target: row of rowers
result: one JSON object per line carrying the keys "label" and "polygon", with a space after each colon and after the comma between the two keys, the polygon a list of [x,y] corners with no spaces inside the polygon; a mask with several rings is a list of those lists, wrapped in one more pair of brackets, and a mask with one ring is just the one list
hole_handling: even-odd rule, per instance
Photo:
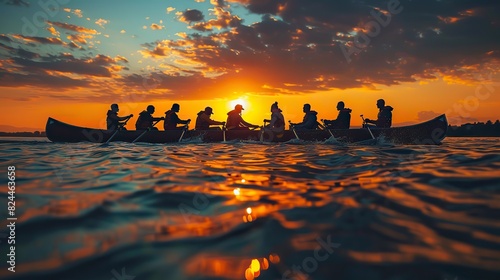
{"label": "row of rowers", "polygon": [[[227,130],[247,130],[261,127],[244,121],[241,115],[244,106],[237,104],[233,110],[227,113],[227,122],[211,120],[211,116],[213,113],[212,107],[206,107],[204,111],[199,112],[196,120],[195,129],[200,130],[221,129],[217,126],[225,126]],[[137,130],[156,130],[155,124],[163,120],[165,130],[172,130],[183,129],[190,123],[191,119],[181,120],[177,114],[180,110],[180,104],[173,104],[172,108],[165,112],[165,117],[153,117],[155,110],[154,105],[149,105],[146,110],[140,113],[135,125]],[[349,129],[352,109],[345,108],[345,103],[341,101],[337,103],[338,116],[336,120],[322,120],[327,129]],[[378,99],[377,104],[379,111],[377,120],[364,119],[365,125],[373,124],[376,127],[386,128],[391,127],[392,119],[392,112],[393,108],[385,105],[384,99]],[[312,110],[310,104],[304,104],[303,111],[305,114],[302,123],[291,123],[294,129],[299,130],[314,130],[321,126],[317,118],[317,112]],[[285,121],[281,110],[276,102],[271,105],[271,118],[264,120],[264,129],[266,129],[278,132],[285,130]],[[107,129],[111,130],[120,129],[125,129],[125,124],[133,115],[118,117],[119,108],[117,104],[112,104],[110,109],[107,113]]]}

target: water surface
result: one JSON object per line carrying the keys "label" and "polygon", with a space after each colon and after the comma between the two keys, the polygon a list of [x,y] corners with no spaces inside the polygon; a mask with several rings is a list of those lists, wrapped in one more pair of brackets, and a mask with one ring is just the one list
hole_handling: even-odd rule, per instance
{"label": "water surface", "polygon": [[[260,144],[256,142],[215,144],[185,143],[167,145],[115,143],[105,146],[89,143],[63,144],[51,143],[46,140],[0,138],[0,157],[5,175],[0,179],[5,187],[7,180],[7,166],[16,165],[16,273],[8,272],[6,262],[2,261],[0,277],[16,279],[201,279],[440,279],[500,279],[500,138],[447,138],[441,146],[406,146],[375,143],[345,145],[333,142],[309,143]],[[3,238],[0,246],[4,261],[6,253],[6,219],[1,218]],[[7,205],[7,195],[4,187],[0,205]]]}

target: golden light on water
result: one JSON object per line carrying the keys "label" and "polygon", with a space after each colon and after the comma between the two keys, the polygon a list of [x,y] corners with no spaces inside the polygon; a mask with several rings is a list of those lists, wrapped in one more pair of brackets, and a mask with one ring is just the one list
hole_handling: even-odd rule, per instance
{"label": "golden light on water", "polygon": [[241,194],[241,189],[239,188],[237,188],[233,190],[234,195],[236,196],[240,196]]}
{"label": "golden light on water", "polygon": [[280,262],[280,258],[279,255],[275,254],[270,254],[269,259],[271,262],[272,263],[276,264]]}
{"label": "golden light on water", "polygon": [[251,270],[255,273],[259,271],[260,271],[260,264],[258,260],[257,259],[253,259],[250,266]]}
{"label": "golden light on water", "polygon": [[249,206],[246,210],[246,211],[250,216],[252,214],[252,210]]}
{"label": "golden light on water", "polygon": [[[245,279],[247,280],[251,280],[256,278],[260,276],[261,264],[258,259],[253,259],[251,262],[250,266],[245,270]],[[267,259],[263,258],[263,263],[267,263]],[[264,269],[265,270],[268,268]]]}
{"label": "golden light on water", "polygon": [[267,258],[263,258],[262,269],[263,270],[267,270],[269,267],[269,260],[268,262]]}

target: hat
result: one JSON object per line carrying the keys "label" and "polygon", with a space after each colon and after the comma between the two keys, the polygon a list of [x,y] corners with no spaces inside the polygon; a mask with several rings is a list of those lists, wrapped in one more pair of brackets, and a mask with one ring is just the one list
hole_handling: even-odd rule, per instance
{"label": "hat", "polygon": [[235,109],[239,109],[243,110],[245,109],[241,106],[243,105],[237,104],[235,107]]}
{"label": "hat", "polygon": [[211,107],[206,107],[205,109],[205,113],[209,114],[213,114],[213,111]]}

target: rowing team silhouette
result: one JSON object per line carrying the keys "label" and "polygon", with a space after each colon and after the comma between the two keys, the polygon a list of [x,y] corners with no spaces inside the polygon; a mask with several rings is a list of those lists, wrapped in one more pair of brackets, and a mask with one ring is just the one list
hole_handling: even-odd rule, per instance
{"label": "rowing team silhouette", "polygon": [[[349,129],[352,109],[346,108],[344,102],[340,101],[337,105],[338,115],[336,120],[322,120],[323,125],[318,122],[317,116],[318,112],[311,110],[311,104],[304,104],[303,111],[305,114],[302,123],[290,123],[290,127],[295,130],[315,130],[319,128],[328,129]],[[228,117],[226,122],[215,121],[210,118],[213,113],[212,107],[206,107],[204,111],[200,111],[197,115],[195,130],[220,130],[220,126],[228,130],[248,130],[262,127],[247,122],[242,118],[241,114],[244,109],[242,105],[237,104],[233,110],[227,113]],[[154,105],[149,105],[146,110],[140,113],[135,125],[136,130],[159,130],[155,126],[159,121],[164,121],[164,130],[179,130],[186,129],[191,119],[183,120],[179,118],[180,104],[174,103],[171,109],[165,112],[165,117],[153,117],[155,110]],[[376,120],[364,119],[362,114],[363,122],[363,126],[369,128],[390,128],[392,124],[392,115],[393,107],[385,105],[384,99],[379,99],[376,104],[379,112]],[[271,107],[271,119],[265,119],[263,129],[279,133],[285,131],[285,121],[281,110],[278,106],[278,102],[274,102]],[[126,130],[125,126],[128,120],[133,117],[133,114],[122,117],[118,116],[119,108],[118,104],[112,104],[110,109],[107,113],[107,130]]]}

